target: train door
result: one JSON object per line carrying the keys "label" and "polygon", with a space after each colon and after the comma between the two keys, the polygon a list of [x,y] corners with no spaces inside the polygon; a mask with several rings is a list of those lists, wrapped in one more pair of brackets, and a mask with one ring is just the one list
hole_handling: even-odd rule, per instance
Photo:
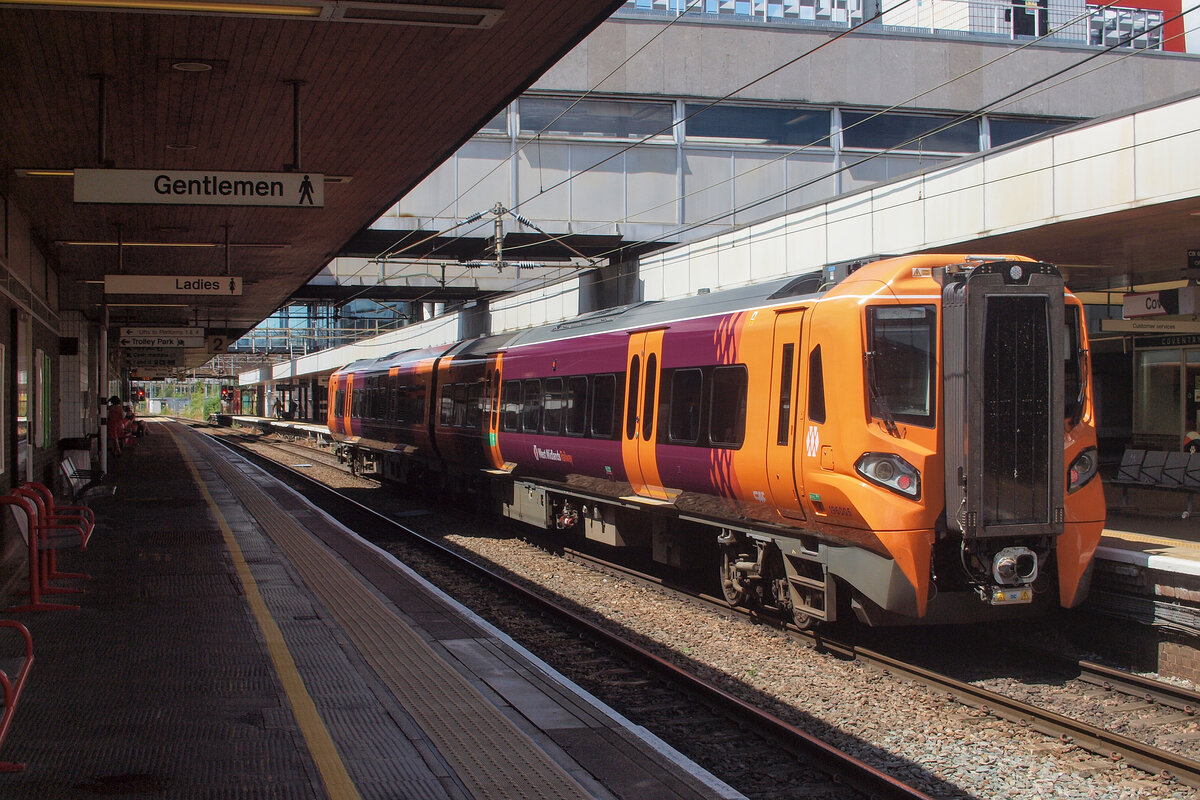
{"label": "train door", "polygon": [[487,380],[485,387],[486,396],[483,409],[485,417],[482,427],[485,439],[484,445],[488,466],[493,469],[502,469],[504,464],[499,445],[500,422],[502,414],[501,402],[502,368],[503,353],[496,353],[488,357]]}
{"label": "train door", "polygon": [[798,519],[805,519],[800,500],[803,490],[803,480],[797,457],[797,431],[802,429],[798,415],[802,405],[799,399],[803,381],[799,361],[804,310],[779,312],[775,319],[772,359],[771,387],[768,400],[767,463],[768,483],[774,505],[783,516]]}
{"label": "train door", "polygon": [[658,469],[656,453],[658,397],[660,386],[663,329],[631,333],[628,347],[627,366],[626,406],[622,434],[623,463],[634,492],[640,496],[666,501],[671,499],[662,484]]}

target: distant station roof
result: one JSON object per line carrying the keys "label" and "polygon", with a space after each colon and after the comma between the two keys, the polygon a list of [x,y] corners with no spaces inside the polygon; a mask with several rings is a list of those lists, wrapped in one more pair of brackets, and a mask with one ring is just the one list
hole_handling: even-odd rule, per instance
{"label": "distant station roof", "polygon": [[[0,191],[28,220],[35,240],[43,241],[59,279],[62,307],[117,326],[192,326],[235,338],[271,314],[386,210],[612,12],[621,0],[497,0],[427,4],[298,0],[289,3],[134,0],[56,0],[53,8],[27,2],[0,10]],[[211,295],[193,293],[150,278],[215,279]],[[29,254],[8,254],[8,265],[19,274]],[[209,354],[197,349],[187,360],[203,364]]]}

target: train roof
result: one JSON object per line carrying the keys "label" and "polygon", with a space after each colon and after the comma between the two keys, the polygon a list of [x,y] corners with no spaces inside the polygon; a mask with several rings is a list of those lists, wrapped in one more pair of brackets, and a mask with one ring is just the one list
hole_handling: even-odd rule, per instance
{"label": "train roof", "polygon": [[825,288],[821,271],[757,284],[666,301],[650,301],[591,312],[560,323],[533,328],[517,333],[506,346],[514,347],[571,338],[575,336],[642,328],[676,321],[732,313],[771,304],[773,300],[781,303],[821,294]]}

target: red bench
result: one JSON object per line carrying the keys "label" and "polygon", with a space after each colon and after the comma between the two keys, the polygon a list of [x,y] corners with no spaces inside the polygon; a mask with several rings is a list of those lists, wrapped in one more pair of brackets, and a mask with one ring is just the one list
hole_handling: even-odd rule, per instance
{"label": "red bench", "polygon": [[83,590],[50,586],[51,578],[87,577],[76,573],[59,573],[55,568],[55,554],[58,549],[82,548],[87,544],[83,528],[77,524],[53,524],[48,513],[39,513],[39,499],[36,491],[16,489],[10,495],[0,496],[0,505],[8,505],[12,511],[12,516],[28,547],[29,577],[29,603],[5,609],[10,612],[61,610],[77,610],[78,606],[44,602],[41,596],[45,594],[79,593]]}
{"label": "red bench", "polygon": [[[0,620],[0,630],[9,630],[15,632],[23,645],[23,654],[9,657],[0,657],[0,689],[2,693],[0,709],[0,745],[2,745],[11,726],[18,702],[33,663],[32,639],[28,630],[18,622],[7,620]],[[0,774],[21,771],[26,767],[23,763],[0,761]]]}

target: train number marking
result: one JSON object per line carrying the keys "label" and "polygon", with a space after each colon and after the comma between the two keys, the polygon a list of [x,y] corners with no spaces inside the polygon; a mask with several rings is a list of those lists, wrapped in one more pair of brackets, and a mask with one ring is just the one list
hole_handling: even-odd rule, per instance
{"label": "train number marking", "polygon": [[766,496],[764,491],[757,490],[753,492],[754,499],[761,503],[766,503]]}
{"label": "train number marking", "polygon": [[809,458],[815,458],[818,452],[820,445],[820,438],[817,426],[810,426],[806,438],[806,450]]}

